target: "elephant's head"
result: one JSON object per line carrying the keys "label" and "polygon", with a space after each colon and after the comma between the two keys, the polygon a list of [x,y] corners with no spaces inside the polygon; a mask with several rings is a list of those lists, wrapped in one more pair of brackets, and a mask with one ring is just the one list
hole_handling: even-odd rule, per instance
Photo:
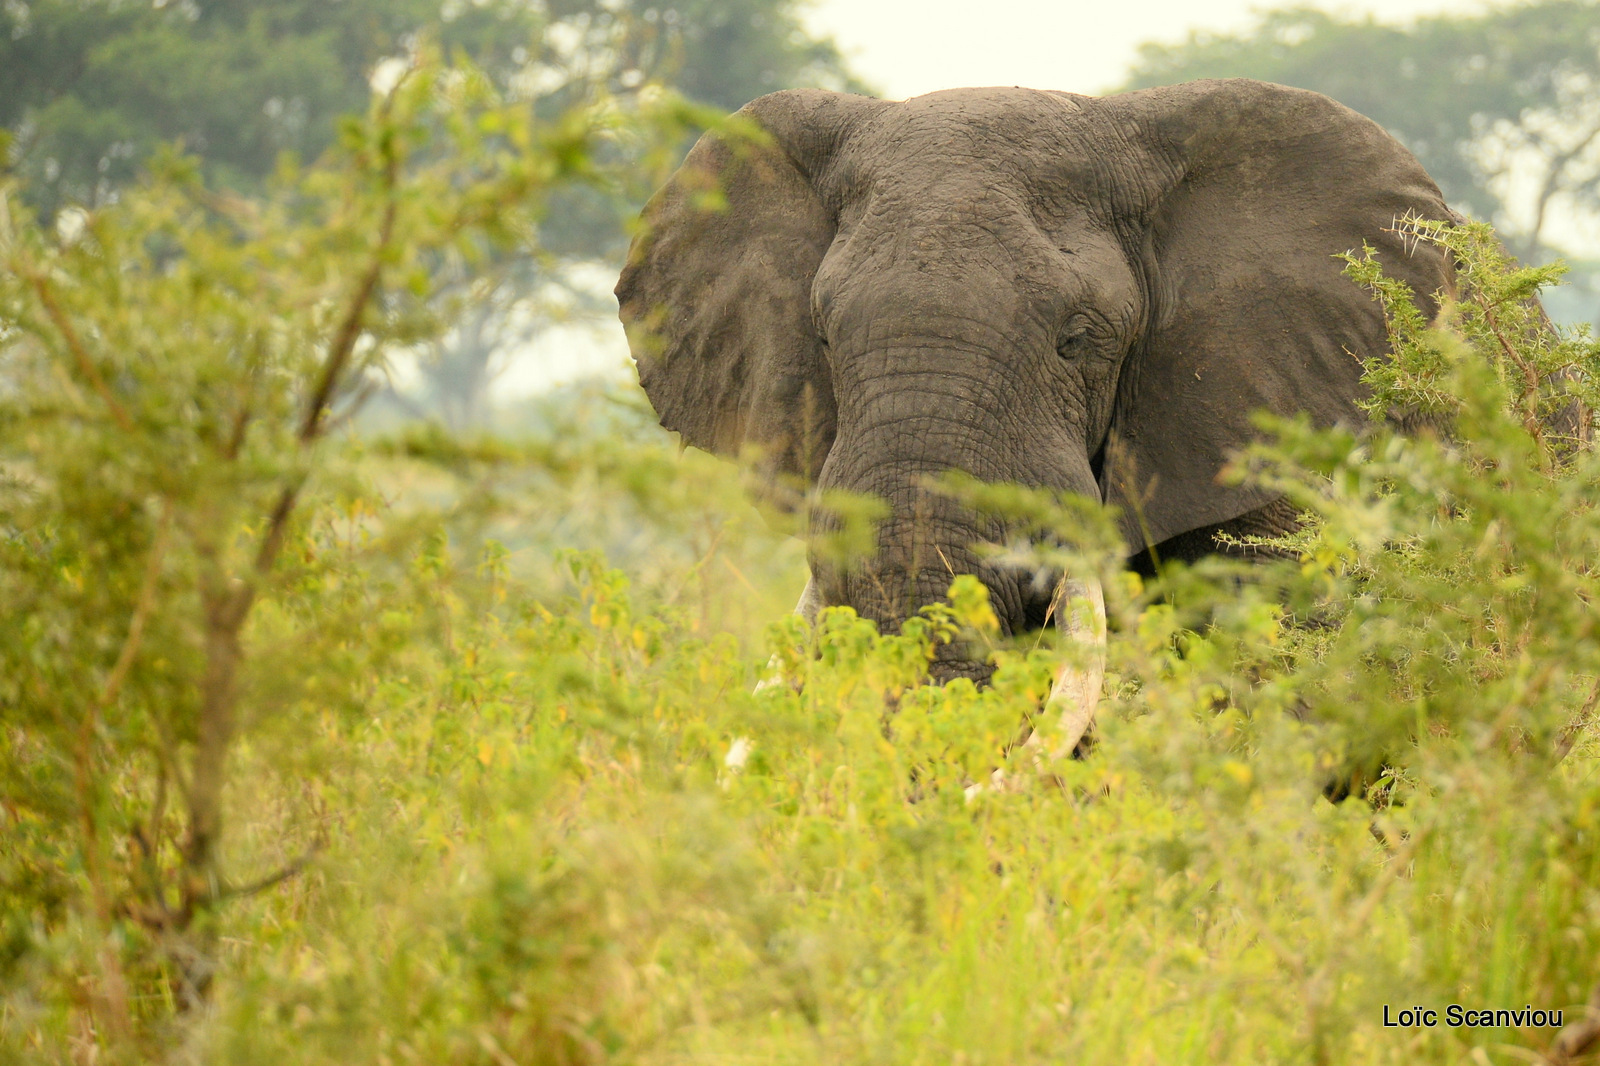
{"label": "elephant's head", "polygon": [[[1040,625],[1052,595],[1025,575],[987,564],[972,545],[1001,533],[925,487],[929,476],[954,468],[983,480],[1069,490],[1122,504],[1129,552],[1262,509],[1270,494],[1217,481],[1229,453],[1252,438],[1251,411],[1308,412],[1317,423],[1359,422],[1360,357],[1386,350],[1382,310],[1343,275],[1336,254],[1369,242],[1420,295],[1449,286],[1449,267],[1435,248],[1408,249],[1392,223],[1409,212],[1450,218],[1436,187],[1413,157],[1374,123],[1318,94],[1243,80],[1202,82],[1099,99],[1014,88],[947,90],[897,103],[823,91],[787,91],[759,98],[741,111],[772,136],[760,147],[706,135],[644,211],[646,225],[616,289],[643,383],[664,424],[691,445],[729,456],[759,445],[772,472],[887,500],[876,558],[852,569],[813,559],[817,596],[890,626],[947,591],[952,571],[978,573],[1006,630]],[[983,676],[982,664],[946,660],[936,674]]]}

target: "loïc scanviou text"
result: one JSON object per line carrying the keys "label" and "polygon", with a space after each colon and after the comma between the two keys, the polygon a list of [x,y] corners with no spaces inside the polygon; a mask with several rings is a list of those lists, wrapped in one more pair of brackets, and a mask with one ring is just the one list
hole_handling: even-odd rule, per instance
{"label": "lo\u00efc scanviou text", "polygon": [[1563,1025],[1563,1009],[1535,1009],[1529,1004],[1521,1008],[1470,1008],[1455,1003],[1440,1009],[1417,1005],[1397,1008],[1389,1005],[1383,1006],[1383,1027],[1430,1028],[1443,1024],[1451,1028],[1526,1027],[1538,1028],[1543,1027],[1558,1028]]}

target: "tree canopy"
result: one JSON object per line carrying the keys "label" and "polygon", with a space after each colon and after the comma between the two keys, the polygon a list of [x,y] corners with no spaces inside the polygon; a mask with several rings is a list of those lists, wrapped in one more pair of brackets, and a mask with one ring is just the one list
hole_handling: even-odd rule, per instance
{"label": "tree canopy", "polygon": [[[196,159],[212,185],[249,196],[259,196],[285,156],[310,164],[335,142],[341,117],[365,111],[384,62],[405,59],[428,41],[482,71],[504,97],[555,123],[585,100],[662,84],[699,103],[727,112],[762,93],[802,85],[860,89],[831,41],[810,36],[798,21],[799,0],[8,0],[0,8],[0,165],[23,179],[24,197],[47,219],[66,205],[102,206],[138,177],[157,146],[175,142]],[[607,189],[566,187],[552,191],[553,209],[540,220],[539,256],[505,249],[470,267],[442,265],[441,290],[477,307],[418,361],[425,380],[419,404],[460,426],[480,419],[499,363],[545,323],[531,294],[562,278],[551,259],[595,259],[616,253],[627,238],[615,197]],[[596,151],[637,151],[614,142]]]}
{"label": "tree canopy", "polygon": [[338,117],[365,109],[372,72],[383,59],[407,55],[424,36],[468,57],[504,87],[530,98],[551,98],[559,111],[582,86],[625,90],[656,80],[673,86],[694,100],[731,109],[762,93],[799,84],[854,85],[833,43],[808,36],[799,24],[795,0],[234,0],[15,0],[0,6],[0,126],[11,133],[10,165],[27,180],[31,198],[48,213],[69,201],[93,205],[133,178],[155,145],[176,141],[201,158],[211,176],[235,188],[252,189],[286,151],[308,161],[324,152],[336,134]]}

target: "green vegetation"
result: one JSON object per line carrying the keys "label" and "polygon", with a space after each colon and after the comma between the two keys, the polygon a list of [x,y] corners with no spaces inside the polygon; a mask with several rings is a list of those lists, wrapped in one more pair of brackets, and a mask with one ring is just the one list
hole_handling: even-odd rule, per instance
{"label": "green vegetation", "polygon": [[[1559,271],[1516,269],[1484,228],[1404,224],[1462,257],[1464,293],[1436,332],[1369,256],[1352,255],[1349,272],[1388,306],[1397,358],[1370,363],[1375,412],[1399,411],[1419,434],[1327,432],[1280,422],[1239,467],[1288,491],[1309,514],[1294,562],[1171,568],[1148,586],[1119,570],[1106,516],[1088,505],[1000,487],[952,486],[1037,534],[1075,566],[1101,569],[1111,618],[1110,674],[1093,756],[1047,764],[1011,744],[1071,649],[998,643],[981,590],[968,581],[896,637],[832,609],[814,630],[785,611],[802,581],[799,549],[770,532],[723,463],[674,449],[628,394],[567,402],[527,439],[473,441],[426,429],[375,443],[349,435],[344,419],[383,362],[450,327],[434,267],[535,238],[540,205],[560,186],[603,181],[608,137],[674,144],[697,114],[664,97],[650,113],[591,106],[546,123],[497,95],[487,77],[426,62],[343,131],[339,150],[257,202],[213,191],[183,158],[166,158],[150,185],[45,232],[18,209],[0,214],[0,1061],[26,1063],[575,1064],[709,1062],[1513,1062],[1556,1053],[1554,1028],[1384,1028],[1384,1007],[1579,1009],[1600,979],[1600,791],[1595,614],[1600,459],[1585,441],[1600,347],[1556,334],[1527,299]],[[932,642],[991,640],[1001,665],[993,688],[921,686]],[[780,683],[751,691],[775,655]]]}
{"label": "green vegetation", "polygon": [[409,57],[424,40],[468,57],[502,90],[556,111],[601,90],[620,92],[654,82],[671,85],[693,100],[731,112],[756,95],[801,83],[852,84],[832,43],[802,33],[792,0],[659,0],[526,2],[441,0],[154,0],[15,0],[0,7],[0,126],[13,133],[10,165],[29,178],[28,195],[49,214],[69,203],[95,207],[140,175],[152,151],[176,140],[202,161],[211,180],[241,192],[255,192],[274,172],[282,152],[312,161],[336,141],[339,116],[364,109],[375,68],[386,59]]}
{"label": "green vegetation", "polygon": [[[577,106],[669,89],[725,113],[766,92],[802,84],[859,89],[832,43],[805,34],[793,0],[561,0],[557,2],[430,0],[13,0],[0,6],[0,170],[27,179],[20,196],[48,220],[63,208],[109,205],[149,167],[153,153],[178,142],[213,187],[249,197],[262,193],[286,157],[292,166],[315,161],[337,141],[341,116],[364,109],[374,79],[382,84],[423,48],[464,57],[504,96],[551,122]],[[593,310],[593,294],[568,283],[575,263],[621,257],[636,204],[650,189],[635,179],[653,172],[637,157],[633,167],[612,165],[609,175],[631,195],[620,198],[586,186],[553,189],[553,209],[541,217],[538,245],[501,248],[465,272],[437,263],[433,291],[456,304],[450,327],[417,347],[408,363],[421,373],[416,388],[383,390],[382,399],[411,413],[443,418],[457,428],[487,424],[490,389],[507,356],[550,322],[550,303],[536,294],[562,285],[579,310]],[[601,157],[616,165],[636,146],[613,140],[594,146]]]}

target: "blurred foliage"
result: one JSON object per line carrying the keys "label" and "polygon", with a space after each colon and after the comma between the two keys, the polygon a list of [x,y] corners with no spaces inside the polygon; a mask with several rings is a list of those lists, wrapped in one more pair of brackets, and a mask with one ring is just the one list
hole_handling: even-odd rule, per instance
{"label": "blurred foliage", "polygon": [[[528,412],[537,430],[512,441],[412,426],[377,442],[339,432],[369,370],[449,325],[428,261],[533,235],[540,201],[559,182],[604,179],[590,145],[636,119],[613,107],[541,123],[472,72],[422,65],[345,132],[341,150],[261,203],[213,192],[181,157],[163,161],[156,182],[47,232],[16,210],[0,231],[0,632],[0,1060],[9,1063],[601,1064],[712,1061],[954,1063],[1568,1061],[1552,1028],[1386,1029],[1385,1005],[1558,1008],[1572,1024],[1600,978],[1600,644],[1595,635],[1598,460],[1586,436],[1600,354],[1591,338],[1553,329],[1529,300],[1557,272],[1514,267],[1485,228],[1403,224],[1461,259],[1462,293],[1429,322],[1368,252],[1349,256],[1349,274],[1387,308],[1394,353],[1364,352],[1375,416],[1402,411],[1411,436],[1275,422],[1235,472],[1280,488],[1306,511],[1286,559],[1164,567],[1149,583],[1122,571],[1114,521],[1093,502],[957,481],[945,488],[1012,522],[1011,557],[1101,575],[1111,628],[1107,689],[1090,758],[1053,760],[1013,743],[1024,723],[1055,728],[1040,706],[1070,648],[1053,631],[1002,641],[980,585],[968,578],[892,636],[837,607],[810,623],[784,611],[804,579],[798,548],[765,529],[729,468],[654,431],[637,393],[568,393]],[[988,643],[999,667],[991,686],[923,684],[937,644]],[[666,101],[637,120],[679,129],[697,113]]]}
{"label": "blurred foliage", "polygon": [[[1305,6],[1265,12],[1251,31],[1234,35],[1194,30],[1182,44],[1145,44],[1125,87],[1137,88],[1207,77],[1249,77],[1323,92],[1380,123],[1415,153],[1453,206],[1495,225],[1515,253],[1532,262],[1571,248],[1570,219],[1600,222],[1600,5],[1591,0],[1543,0],[1488,8],[1480,12],[1423,17],[1403,28],[1369,18],[1357,22]],[[1585,268],[1573,277],[1584,292],[1557,296],[1563,317],[1600,321],[1600,280]]]}
{"label": "blurred foliage", "polygon": [[[474,0],[172,0],[15,0],[0,6],[0,167],[26,179],[21,196],[49,221],[63,208],[107,205],[142,172],[162,146],[175,144],[196,160],[209,185],[249,198],[263,194],[279,168],[314,161],[338,141],[340,116],[357,112],[425,46],[468,61],[504,95],[549,122],[597,100],[670,89],[724,113],[765,92],[800,85],[859,88],[831,41],[810,38],[801,25],[795,0]],[[628,198],[590,184],[561,186],[541,219],[538,248],[503,248],[465,272],[449,261],[434,264],[440,296],[472,305],[416,353],[422,386],[391,398],[421,417],[443,417],[457,429],[487,424],[490,387],[510,354],[551,324],[552,290],[561,290],[578,313],[594,313],[592,294],[568,283],[573,261],[620,256],[628,235],[620,203],[636,203],[658,182],[648,143],[614,138],[592,147]]]}
{"label": "blurred foliage", "polygon": [[[442,537],[436,520],[392,522],[379,536],[349,456],[326,445],[390,357],[444,330],[434,287],[440,262],[480,263],[498,247],[535,240],[542,202],[559,186],[607,180],[595,146],[637,125],[679,136],[698,111],[664,96],[648,111],[591,105],[545,123],[471,67],[445,67],[424,52],[362,119],[348,119],[325,163],[303,172],[283,166],[268,197],[247,200],[206,186],[192,157],[160,156],[150,183],[93,212],[63,212],[48,232],[0,186],[0,625],[0,702],[7,757],[0,765],[8,838],[0,878],[21,906],[0,916],[0,967],[17,965],[31,931],[82,918],[109,937],[92,960],[89,1012],[110,1036],[135,1034],[143,1021],[205,999],[215,967],[215,909],[293,874],[306,859],[285,854],[293,838],[314,851],[321,831],[292,830],[276,844],[278,870],[246,878],[224,850],[229,765],[244,742],[285,743],[309,714],[352,714],[407,632],[404,614],[372,609],[431,582]],[[291,743],[278,770],[291,777],[301,765]],[[408,553],[422,539],[416,562],[396,565],[395,543]],[[55,825],[75,826],[71,842],[52,835]]]}
{"label": "blurred foliage", "polygon": [[805,36],[791,0],[599,3],[595,0],[459,2],[455,0],[269,0],[183,0],[127,3],[114,0],[20,0],[0,7],[0,125],[13,133],[10,166],[29,181],[27,194],[50,215],[69,202],[93,208],[137,176],[156,147],[175,142],[202,161],[209,180],[240,193],[255,193],[272,177],[282,152],[310,162],[335,143],[340,115],[365,110],[370,81],[385,60],[407,60],[425,38],[449,55],[460,50],[509,98],[528,100],[550,117],[599,92],[622,92],[652,82],[673,86],[690,98],[727,112],[762,93],[799,84],[853,85],[833,44]]}
{"label": "blurred foliage", "polygon": [[[20,384],[2,396],[0,646],[0,1058],[18,1063],[673,1063],[734,1060],[917,1063],[1559,1061],[1555,1028],[1384,1029],[1385,1005],[1559,1008],[1571,1024],[1600,977],[1600,785],[1594,600],[1599,459],[1564,413],[1592,408],[1597,346],[1553,330],[1527,299],[1555,274],[1512,267],[1484,227],[1407,226],[1462,258],[1462,295],[1429,323],[1367,252],[1348,269],[1389,311],[1395,355],[1366,354],[1374,411],[1428,411],[1412,437],[1278,423],[1237,472],[1283,488],[1307,511],[1288,561],[1167,567],[1147,583],[1122,571],[1113,522],[1094,503],[966,482],[945,487],[1012,521],[1012,557],[1102,573],[1110,615],[1110,671],[1093,755],[1053,762],[1013,742],[1023,721],[1051,730],[1039,707],[1069,649],[1051,631],[1003,643],[981,586],[968,577],[893,636],[836,607],[812,625],[782,612],[803,579],[797,549],[768,532],[726,467],[654,432],[636,394],[566,394],[531,413],[523,440],[467,439],[416,426],[377,443],[331,437],[299,444],[308,377],[364,263],[384,263],[358,360],[434,327],[404,265],[459,219],[429,166],[385,188],[373,144],[409,144],[428,94],[403,88],[387,115],[352,130],[346,166],[309,174],[267,231],[212,207],[192,178],[159,185],[53,239],[10,222],[4,351]],[[250,586],[213,889],[189,928],[177,923],[213,623],[207,600]],[[922,684],[939,641],[988,642],[999,667],[991,686]],[[257,561],[284,483],[299,486],[280,552],[265,569]],[[409,252],[379,255],[370,230],[392,197]],[[483,172],[466,202],[495,203],[516,170]],[[41,279],[90,358],[82,364],[38,293]],[[238,410],[252,411],[237,459],[224,452]]]}

